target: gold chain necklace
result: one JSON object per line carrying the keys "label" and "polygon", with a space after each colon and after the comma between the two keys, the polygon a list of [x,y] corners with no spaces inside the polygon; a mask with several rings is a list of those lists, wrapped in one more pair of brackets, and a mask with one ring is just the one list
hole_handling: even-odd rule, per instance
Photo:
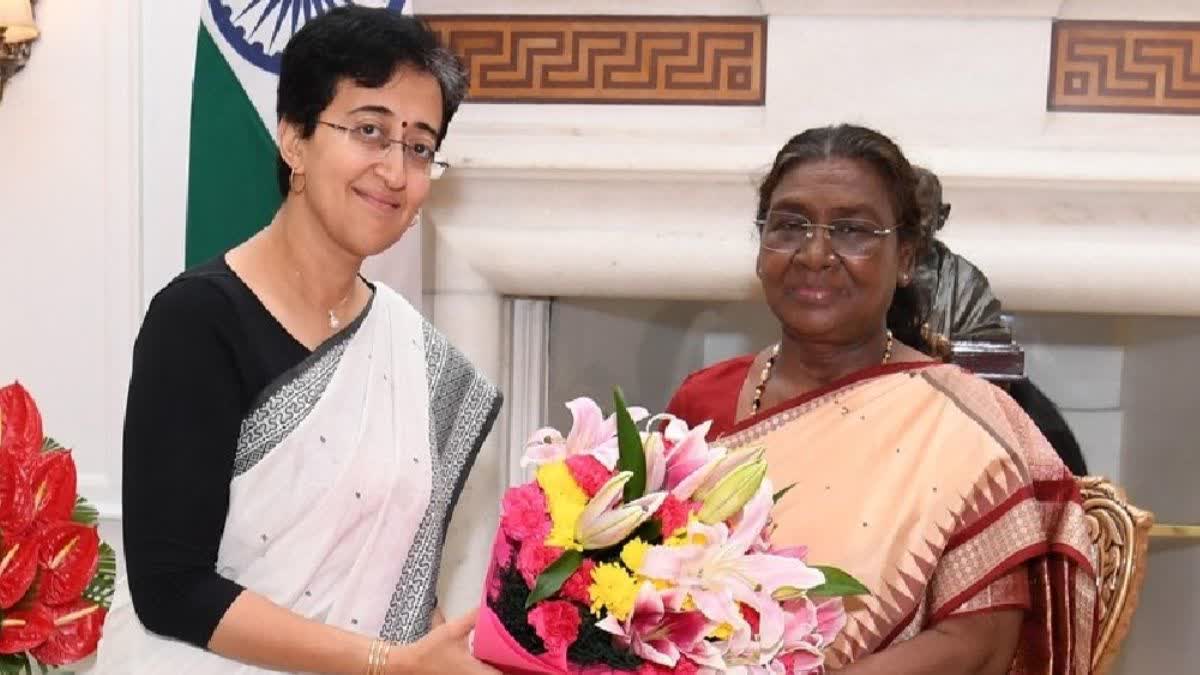
{"label": "gold chain necklace", "polygon": [[[339,328],[342,322],[337,313],[348,301],[355,291],[356,281],[351,286],[346,295],[338,302],[330,308],[326,310],[328,317],[328,325],[331,330],[335,330]],[[312,308],[319,310],[321,309],[308,300],[301,289],[301,284],[303,280],[303,273],[294,265],[292,270],[295,274],[298,282],[295,287],[296,291],[302,300]],[[284,255],[289,259],[293,259],[289,252]],[[285,246],[282,240],[277,245],[282,247]]]}
{"label": "gold chain necklace", "polygon": [[[751,407],[751,415],[757,414],[761,406],[762,397],[781,348],[781,343],[776,343],[772,350],[772,354],[764,365],[760,375],[760,380],[755,389],[755,395]],[[886,334],[886,342],[885,349],[881,364],[887,364],[891,359],[894,341],[892,331],[888,330]]]}

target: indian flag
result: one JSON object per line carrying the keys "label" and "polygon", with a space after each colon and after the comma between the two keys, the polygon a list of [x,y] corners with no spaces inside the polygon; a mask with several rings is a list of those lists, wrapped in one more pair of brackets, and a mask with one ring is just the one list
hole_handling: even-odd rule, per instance
{"label": "indian flag", "polygon": [[276,88],[283,48],[294,33],[308,21],[340,5],[355,4],[411,13],[411,4],[401,0],[203,0],[192,94],[185,260],[188,266],[210,259],[243,240],[268,223],[281,201],[276,182]]}

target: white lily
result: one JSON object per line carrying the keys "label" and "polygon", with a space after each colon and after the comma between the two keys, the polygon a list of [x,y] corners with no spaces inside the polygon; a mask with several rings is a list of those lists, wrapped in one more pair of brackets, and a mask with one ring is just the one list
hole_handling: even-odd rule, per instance
{"label": "white lily", "polygon": [[606,548],[615,545],[630,535],[656,512],[666,497],[666,492],[655,492],[614,508],[620,499],[626,483],[633,477],[632,472],[623,471],[616,474],[599,489],[596,494],[587,504],[576,525],[576,541],[586,550]]}

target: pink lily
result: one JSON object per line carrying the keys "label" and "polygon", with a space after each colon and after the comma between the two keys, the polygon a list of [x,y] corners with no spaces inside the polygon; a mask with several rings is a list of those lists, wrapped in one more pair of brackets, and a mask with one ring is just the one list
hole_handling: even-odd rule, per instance
{"label": "pink lily", "polygon": [[[591,455],[609,470],[614,470],[619,454],[617,439],[615,414],[605,418],[599,406],[590,398],[580,397],[565,404],[572,414],[572,427],[565,439],[559,430],[548,427],[536,430],[527,443],[521,463],[523,467],[534,465],[538,466],[577,455]],[[635,422],[643,419],[649,414],[644,408],[630,407],[629,412]]]}
{"label": "pink lily", "polygon": [[788,614],[785,624],[784,642],[781,653],[791,672],[805,672],[819,668],[824,662],[824,652],[845,626],[847,619],[842,600],[838,598],[830,598],[815,604],[809,597],[783,603],[783,608]]}
{"label": "pink lily", "polygon": [[599,489],[594,497],[588,502],[577,523],[575,538],[585,551],[610,547],[623,540],[644,523],[658,510],[666,496],[664,492],[652,493],[617,507],[626,483],[633,477],[632,472],[624,471],[616,474]]}
{"label": "pink lily", "polygon": [[596,624],[600,628],[616,636],[620,642],[645,660],[669,667],[675,667],[681,657],[687,656],[700,665],[723,671],[725,665],[717,648],[703,638],[715,627],[703,614],[697,611],[684,611],[681,607],[686,594],[671,589],[661,593],[649,582],[644,582],[639,589],[634,608],[627,620],[621,623],[612,613]]}
{"label": "pink lily", "polygon": [[[700,611],[713,622],[729,624],[735,630],[728,642],[728,656],[742,656],[761,665],[769,662],[783,646],[786,615],[771,595],[781,588],[807,590],[825,583],[824,574],[794,557],[772,553],[754,553],[751,548],[766,525],[773,502],[770,480],[764,480],[757,493],[745,506],[741,517],[732,530],[723,521],[709,526],[694,520],[688,527],[689,540],[704,542],[672,547],[656,546],[647,551],[641,567],[636,572],[652,579],[669,580],[688,593]],[[759,637],[754,641],[750,626],[740,615],[736,603],[746,604],[759,613]]]}

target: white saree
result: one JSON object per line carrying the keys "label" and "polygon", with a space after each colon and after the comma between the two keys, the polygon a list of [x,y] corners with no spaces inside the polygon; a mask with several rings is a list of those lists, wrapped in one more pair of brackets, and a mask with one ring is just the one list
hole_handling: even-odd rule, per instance
{"label": "white saree", "polygon": [[[398,294],[380,283],[363,315],[264,391],[241,426],[228,511],[216,572],[305,617],[358,633],[405,642],[414,640],[429,630],[443,540],[459,492],[500,407],[500,393]],[[126,580],[121,580],[106,624],[94,672],[132,675],[140,673],[243,674],[267,672],[146,631],[135,615]]]}

